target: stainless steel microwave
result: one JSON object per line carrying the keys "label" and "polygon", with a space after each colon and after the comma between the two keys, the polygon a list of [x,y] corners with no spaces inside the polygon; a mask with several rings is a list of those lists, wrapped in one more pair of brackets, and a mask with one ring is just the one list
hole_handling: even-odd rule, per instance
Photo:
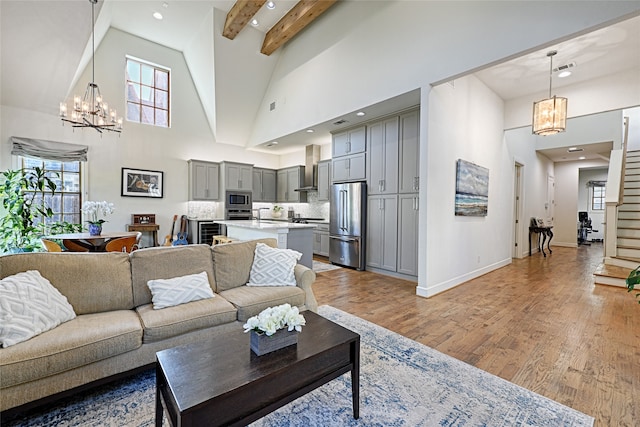
{"label": "stainless steel microwave", "polygon": [[252,209],[252,192],[226,191],[226,209]]}

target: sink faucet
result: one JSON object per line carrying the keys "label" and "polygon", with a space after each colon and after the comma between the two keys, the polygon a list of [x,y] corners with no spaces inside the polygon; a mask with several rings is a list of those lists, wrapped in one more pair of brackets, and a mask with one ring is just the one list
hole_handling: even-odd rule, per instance
{"label": "sink faucet", "polygon": [[261,211],[264,210],[269,210],[269,208],[263,208],[265,207],[257,209],[258,213],[257,220],[260,221],[261,219]]}

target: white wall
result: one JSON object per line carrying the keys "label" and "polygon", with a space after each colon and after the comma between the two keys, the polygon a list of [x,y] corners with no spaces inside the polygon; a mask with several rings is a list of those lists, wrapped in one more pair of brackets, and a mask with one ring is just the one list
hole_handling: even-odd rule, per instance
{"label": "white wall", "polygon": [[[503,138],[503,101],[472,75],[455,81],[455,85],[446,84],[433,88],[428,99],[430,113],[427,127],[429,145],[420,147],[427,150],[426,185],[426,214],[421,215],[421,222],[426,219],[426,252],[420,251],[421,256],[426,262],[426,281],[420,282],[417,291],[419,295],[428,296],[441,292],[469,279],[511,262],[511,201],[513,193],[512,165]],[[488,215],[484,217],[463,217],[454,215],[456,164],[458,158],[469,161],[489,169],[489,196]]]}
{"label": "white wall", "polygon": [[[523,52],[551,44],[553,40],[564,38],[640,9],[640,2],[590,2],[588,8],[581,2],[507,2],[461,1],[452,2],[408,1],[377,2],[358,1],[338,3],[284,47],[259,111],[249,145],[256,145],[300,130],[367,106]],[[268,111],[269,102],[277,101],[279,106],[275,111]]]}
{"label": "white wall", "polygon": [[625,109],[623,112],[623,116],[629,117],[629,125],[628,144],[627,149],[630,151],[635,151],[640,150],[640,107],[634,107],[636,108]]}
{"label": "white wall", "polygon": [[582,168],[579,170],[578,203],[578,211],[587,211],[592,222],[593,231],[588,234],[588,240],[597,239],[604,239],[604,226],[605,210],[597,210],[595,211],[591,209],[592,187],[587,187],[587,183],[590,181],[601,181],[606,182],[608,175],[608,168]]}

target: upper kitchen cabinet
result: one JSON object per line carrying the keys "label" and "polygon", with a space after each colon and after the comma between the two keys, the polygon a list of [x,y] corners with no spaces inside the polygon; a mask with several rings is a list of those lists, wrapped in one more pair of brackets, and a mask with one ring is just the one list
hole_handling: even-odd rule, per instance
{"label": "upper kitchen cabinet", "polygon": [[332,160],[331,168],[332,182],[334,183],[352,181],[362,181],[366,179],[366,157],[365,153],[360,153],[355,155],[339,157]]}
{"label": "upper kitchen cabinet", "polygon": [[188,198],[192,201],[215,201],[219,200],[219,171],[220,165],[217,163],[195,160],[188,160],[188,167],[189,178]]}
{"label": "upper kitchen cabinet", "polygon": [[366,165],[367,169],[366,173],[368,186],[367,190],[369,194],[394,194],[398,192],[398,160],[399,134],[398,125],[399,121],[398,116],[383,120],[367,125],[367,147],[368,161]]}
{"label": "upper kitchen cabinet", "polygon": [[366,149],[366,130],[365,125],[351,130],[335,134],[333,135],[332,158],[350,155],[364,152]]}
{"label": "upper kitchen cabinet", "polygon": [[254,165],[230,162],[221,162],[222,169],[223,187],[226,190],[253,191],[253,166]]}
{"label": "upper kitchen cabinet", "polygon": [[330,194],[331,176],[331,160],[324,160],[318,162],[317,167],[317,175],[318,201],[329,201]]}
{"label": "upper kitchen cabinet", "polygon": [[252,197],[254,202],[276,202],[276,171],[271,169],[253,168],[253,193]]}
{"label": "upper kitchen cabinet", "polygon": [[399,182],[399,193],[415,193],[419,191],[419,160],[420,156],[419,119],[419,110],[415,110],[401,115],[399,119]]}
{"label": "upper kitchen cabinet", "polygon": [[307,200],[307,196],[306,192],[294,191],[304,185],[304,176],[305,166],[296,166],[289,168],[277,170],[277,202],[285,203],[306,202]]}

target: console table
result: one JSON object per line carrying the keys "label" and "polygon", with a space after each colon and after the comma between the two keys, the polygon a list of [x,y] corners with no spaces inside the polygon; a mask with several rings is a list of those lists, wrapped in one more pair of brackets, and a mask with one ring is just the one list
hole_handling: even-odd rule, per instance
{"label": "console table", "polygon": [[[544,257],[546,257],[546,254],[544,250],[544,245],[548,236],[547,246],[549,253],[552,253],[550,246],[551,239],[553,238],[553,234],[552,230],[553,226],[529,226],[529,252],[530,256],[532,255],[531,246],[531,234],[536,233],[538,237],[538,249],[542,252]],[[542,244],[540,244],[540,238],[542,235]]]}
{"label": "console table", "polygon": [[127,224],[127,231],[132,231],[147,232],[151,233],[153,246],[158,246],[158,242],[157,233],[160,226],[157,224],[145,223],[147,224]]}

